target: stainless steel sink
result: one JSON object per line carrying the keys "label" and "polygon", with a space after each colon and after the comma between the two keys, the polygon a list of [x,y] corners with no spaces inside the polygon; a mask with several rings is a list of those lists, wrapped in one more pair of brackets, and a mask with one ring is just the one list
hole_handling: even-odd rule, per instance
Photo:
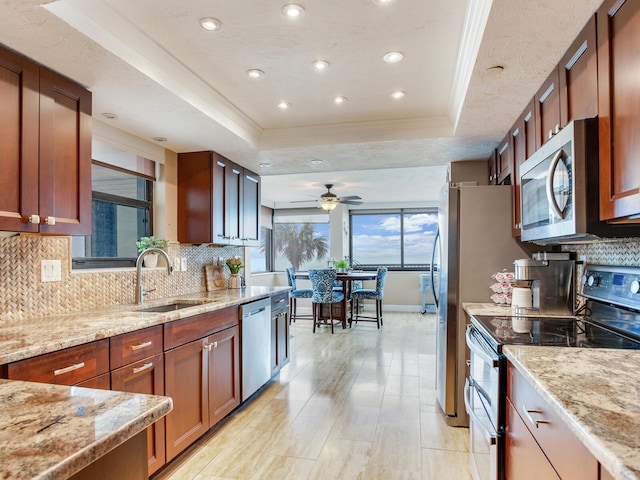
{"label": "stainless steel sink", "polygon": [[139,309],[135,310],[138,312],[167,312],[179,310],[199,305],[202,305],[202,303],[192,303],[177,302],[164,305]]}

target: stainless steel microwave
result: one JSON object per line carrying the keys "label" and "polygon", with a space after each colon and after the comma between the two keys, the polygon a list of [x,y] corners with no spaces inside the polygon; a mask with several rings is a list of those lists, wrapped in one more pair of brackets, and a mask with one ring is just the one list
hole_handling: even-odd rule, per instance
{"label": "stainless steel microwave", "polygon": [[542,244],[576,243],[596,240],[601,237],[628,237],[640,235],[640,225],[611,224],[599,220],[599,169],[598,146],[598,118],[572,121],[537,151],[520,166],[521,198],[521,240]]}

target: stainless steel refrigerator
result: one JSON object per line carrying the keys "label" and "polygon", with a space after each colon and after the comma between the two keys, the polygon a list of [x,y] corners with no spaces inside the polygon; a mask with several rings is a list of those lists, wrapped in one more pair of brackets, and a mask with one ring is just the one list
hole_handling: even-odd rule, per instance
{"label": "stainless steel refrigerator", "polygon": [[464,404],[464,385],[468,372],[467,362],[468,356],[465,340],[467,321],[462,306],[464,302],[492,302],[490,286],[494,282],[491,275],[504,269],[513,272],[514,260],[530,256],[511,235],[511,186],[466,186],[462,184],[450,184],[443,192],[439,208],[438,237],[434,246],[434,291],[437,307],[436,392],[438,401],[448,423],[455,426],[469,426]]}

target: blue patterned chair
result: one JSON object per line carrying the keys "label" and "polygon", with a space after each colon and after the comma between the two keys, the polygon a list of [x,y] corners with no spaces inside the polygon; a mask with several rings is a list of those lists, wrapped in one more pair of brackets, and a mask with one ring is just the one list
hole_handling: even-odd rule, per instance
{"label": "blue patterned chair", "polygon": [[313,318],[312,316],[306,315],[297,315],[297,299],[312,298],[313,292],[311,289],[298,289],[296,284],[295,273],[295,269],[291,267],[285,269],[288,284],[291,288],[289,295],[290,323],[296,321],[296,318]]}
{"label": "blue patterned chair", "polygon": [[[309,269],[309,276],[312,286],[313,295],[312,296],[313,318],[313,332],[315,333],[317,327],[323,323],[320,313],[322,304],[329,304],[329,317],[328,321],[331,327],[331,333],[334,334],[334,329],[333,308],[332,304],[344,301],[344,293],[333,291],[333,285],[336,278],[336,271],[332,269]],[[343,322],[339,319],[336,321],[341,324]]]}
{"label": "blue patterned chair", "polygon": [[[376,322],[378,330],[382,324],[383,326],[382,309],[382,302],[384,291],[385,279],[387,272],[387,267],[381,267],[377,269],[376,285],[376,289],[354,289],[351,293],[351,319],[357,323],[359,320],[366,321]],[[372,317],[361,315],[359,311],[357,312],[355,318],[353,312],[353,303],[364,301],[362,300],[376,300],[376,313],[375,317]]]}

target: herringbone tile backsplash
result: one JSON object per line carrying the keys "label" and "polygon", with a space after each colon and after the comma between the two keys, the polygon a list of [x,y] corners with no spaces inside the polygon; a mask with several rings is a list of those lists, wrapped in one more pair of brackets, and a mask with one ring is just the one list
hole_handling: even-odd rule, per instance
{"label": "herringbone tile backsplash", "polygon": [[[36,236],[20,236],[0,239],[0,320],[41,316],[96,309],[121,304],[134,303],[135,269],[107,269],[100,271],[71,270],[70,237]],[[156,289],[145,298],[153,299],[206,291],[204,267],[215,262],[219,256],[224,259],[243,255],[242,247],[215,247],[208,245],[195,246],[175,243],[166,248],[170,258],[186,256],[188,268],[186,272],[175,272],[169,277],[164,268],[144,269],[144,286],[146,290]],[[62,282],[41,282],[41,260],[59,260],[62,264]],[[228,278],[229,271],[226,267],[224,271]]]}

